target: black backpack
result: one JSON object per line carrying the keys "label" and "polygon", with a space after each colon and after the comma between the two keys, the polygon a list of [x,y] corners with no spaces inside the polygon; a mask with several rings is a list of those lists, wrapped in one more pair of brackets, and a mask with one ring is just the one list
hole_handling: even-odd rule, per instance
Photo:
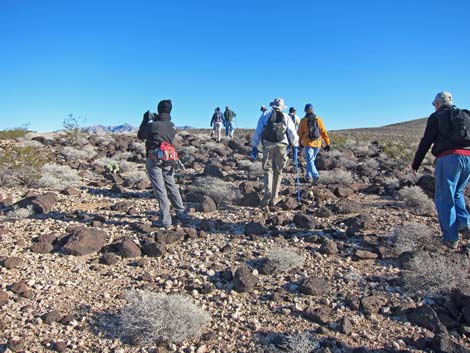
{"label": "black backpack", "polygon": [[213,118],[215,122],[221,122],[222,120],[221,114],[220,112],[216,112],[216,114],[215,112]]}
{"label": "black backpack", "polygon": [[262,136],[263,140],[269,141],[274,143],[283,141],[287,129],[284,118],[283,113],[275,110],[273,110],[271,116],[268,120],[263,130]]}
{"label": "black backpack", "polygon": [[452,142],[462,145],[470,145],[470,110],[455,108],[455,107],[450,110],[450,129],[446,135],[450,138]]}
{"label": "black backpack", "polygon": [[315,140],[321,137],[321,133],[316,115],[310,115],[312,116],[308,116],[308,121],[309,137],[311,140]]}

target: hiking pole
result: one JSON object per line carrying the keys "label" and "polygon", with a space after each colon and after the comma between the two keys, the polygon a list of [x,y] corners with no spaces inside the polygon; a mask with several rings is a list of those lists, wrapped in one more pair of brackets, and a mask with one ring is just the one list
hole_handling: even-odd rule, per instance
{"label": "hiking pole", "polygon": [[298,157],[299,159],[298,152],[298,147],[293,147],[294,151],[294,157],[296,173],[297,192],[297,199],[300,204],[301,201],[301,196],[299,172],[299,168]]}

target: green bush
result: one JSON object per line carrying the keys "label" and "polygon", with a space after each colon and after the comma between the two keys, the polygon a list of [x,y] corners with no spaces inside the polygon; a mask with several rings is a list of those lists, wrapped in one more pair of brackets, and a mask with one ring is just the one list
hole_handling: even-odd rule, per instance
{"label": "green bush", "polygon": [[23,127],[17,127],[17,128],[1,130],[0,133],[0,140],[14,139],[22,137],[24,137],[29,131],[27,128]]}

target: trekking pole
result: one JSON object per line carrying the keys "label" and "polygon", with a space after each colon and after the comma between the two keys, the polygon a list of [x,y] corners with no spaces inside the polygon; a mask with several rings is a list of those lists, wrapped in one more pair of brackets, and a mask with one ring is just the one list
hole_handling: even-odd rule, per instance
{"label": "trekking pole", "polygon": [[[299,158],[298,153],[298,149],[296,149],[295,151],[294,149],[295,159],[296,176],[297,190],[297,199],[300,204],[301,201],[301,196],[299,172],[299,165],[298,160]],[[293,148],[295,148],[294,146]]]}

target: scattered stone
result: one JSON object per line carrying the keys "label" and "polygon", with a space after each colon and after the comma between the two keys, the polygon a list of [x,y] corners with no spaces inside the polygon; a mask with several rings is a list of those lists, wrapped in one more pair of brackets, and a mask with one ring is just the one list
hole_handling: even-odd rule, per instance
{"label": "scattered stone", "polygon": [[206,213],[211,213],[217,211],[217,206],[213,198],[209,196],[205,195],[203,195],[203,198],[201,204],[201,212]]}
{"label": "scattered stone", "polygon": [[320,306],[322,307],[316,308],[308,307],[302,311],[302,317],[310,321],[317,323],[321,325],[327,325],[331,316],[332,311],[330,307],[324,306]]}
{"label": "scattered stone", "polygon": [[59,311],[55,310],[47,313],[42,316],[43,323],[50,324],[54,322],[60,322],[63,316],[60,313]]}
{"label": "scattered stone", "polygon": [[54,250],[54,246],[50,243],[46,242],[37,242],[39,243],[34,243],[30,248],[31,251],[35,253],[46,254],[51,252]]}
{"label": "scattered stone", "polygon": [[350,335],[351,334],[353,330],[353,326],[350,320],[345,316],[339,321],[338,330],[342,333],[348,335]]}
{"label": "scattered stone", "polygon": [[80,190],[76,189],[78,188],[71,187],[69,187],[62,191],[62,194],[69,196],[76,196],[80,195]]}
{"label": "scattered stone", "polygon": [[58,352],[65,352],[67,348],[67,343],[63,341],[56,341],[58,342],[54,342],[53,345],[52,344],[54,350]]}
{"label": "scattered stone", "polygon": [[299,287],[299,291],[303,294],[309,295],[322,296],[326,295],[330,291],[330,287],[328,282],[325,278],[321,277],[308,277],[303,280],[301,285]]}
{"label": "scattered stone", "polygon": [[346,198],[351,196],[354,194],[354,190],[352,188],[339,186],[335,188],[333,192],[336,196]]}
{"label": "scattered stone", "polygon": [[23,297],[28,298],[32,295],[31,291],[27,285],[25,281],[18,281],[11,284],[13,285],[7,286],[7,289],[18,295],[22,296]]}
{"label": "scattered stone", "polygon": [[22,340],[10,339],[8,342],[8,347],[11,351],[16,352],[23,352],[26,346],[25,342]]}
{"label": "scattered stone", "polygon": [[370,251],[365,250],[355,249],[353,254],[355,259],[358,260],[364,260],[377,259],[378,257],[378,255],[377,254]]}
{"label": "scattered stone", "polygon": [[123,185],[113,184],[112,188],[110,190],[111,193],[120,194],[124,194],[126,191],[125,187]]}
{"label": "scattered stone", "polygon": [[8,303],[9,297],[7,292],[3,291],[0,290],[0,307],[1,307],[6,304]]}
{"label": "scattered stone", "polygon": [[337,213],[342,214],[361,213],[360,212],[362,208],[360,203],[354,200],[344,199],[342,200],[341,200],[335,205],[335,209]]}
{"label": "scattered stone", "polygon": [[440,322],[436,313],[430,306],[425,304],[411,311],[408,315],[408,319],[412,324],[426,328],[433,332],[437,330],[440,326]]}
{"label": "scattered stone", "polygon": [[255,286],[258,282],[258,278],[253,274],[249,268],[245,267],[240,267],[236,272],[233,280],[234,288],[237,292],[248,292],[252,291]]}
{"label": "scattered stone", "polygon": [[335,242],[327,238],[325,238],[322,244],[319,249],[319,252],[330,256],[338,254],[339,251],[337,246]]}
{"label": "scattered stone", "polygon": [[156,242],[150,242],[143,245],[142,250],[144,254],[150,257],[160,257],[165,255],[166,253],[166,246],[164,243]]}
{"label": "scattered stone", "polygon": [[248,222],[245,226],[245,229],[244,234],[247,235],[261,235],[266,233],[267,231],[267,229],[261,224],[262,223],[250,221],[252,222]]}
{"label": "scattered stone", "polygon": [[363,297],[361,300],[362,309],[367,313],[370,314],[374,313],[378,313],[381,307],[383,306],[384,302],[379,296],[375,295],[369,295],[371,296]]}
{"label": "scattered stone", "polygon": [[240,205],[242,206],[251,207],[256,207],[260,204],[261,200],[261,199],[258,193],[254,191],[244,194],[240,201]]}
{"label": "scattered stone", "polygon": [[70,236],[67,242],[63,248],[66,253],[72,255],[79,256],[86,255],[98,252],[103,248],[106,243],[106,232],[95,228],[84,228],[77,231]]}
{"label": "scattered stone", "polygon": [[316,226],[316,222],[314,216],[306,214],[298,213],[294,215],[294,221],[295,225],[299,228],[306,229],[314,229]]}
{"label": "scattered stone", "polygon": [[100,262],[107,265],[113,265],[119,262],[120,261],[120,257],[117,254],[113,253],[106,253],[101,257]]}
{"label": "scattered stone", "polygon": [[19,267],[23,262],[23,260],[19,257],[9,257],[3,261],[3,266],[8,269],[13,269]]}
{"label": "scattered stone", "polygon": [[123,239],[122,241],[117,244],[117,253],[121,256],[125,258],[131,258],[141,256],[141,250],[140,248],[133,240],[129,239]]}

